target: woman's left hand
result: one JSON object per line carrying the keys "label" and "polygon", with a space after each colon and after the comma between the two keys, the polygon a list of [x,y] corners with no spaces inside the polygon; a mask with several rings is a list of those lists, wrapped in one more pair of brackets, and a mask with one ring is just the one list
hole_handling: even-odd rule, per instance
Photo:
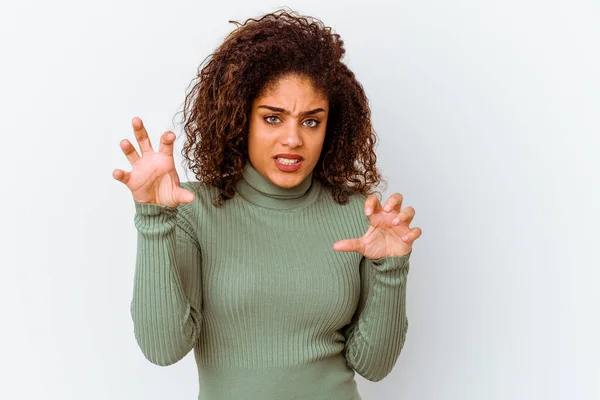
{"label": "woman's left hand", "polygon": [[364,210],[366,215],[370,217],[370,224],[368,230],[361,238],[341,240],[333,244],[333,249],[338,251],[357,252],[370,259],[378,259],[393,256],[404,256],[411,252],[414,241],[420,237],[422,233],[421,229],[417,227],[413,228],[409,226],[415,215],[415,208],[408,206],[401,211],[403,196],[399,193],[393,193],[383,207],[374,193],[365,200]]}

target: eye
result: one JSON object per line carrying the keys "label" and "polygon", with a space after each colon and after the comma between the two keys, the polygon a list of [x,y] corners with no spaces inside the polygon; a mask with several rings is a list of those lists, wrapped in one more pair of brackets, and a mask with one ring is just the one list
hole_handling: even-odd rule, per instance
{"label": "eye", "polygon": [[[267,123],[270,124],[276,124],[279,119],[277,116],[271,115],[269,116],[267,116],[264,118]],[[272,118],[274,119],[276,120],[272,120]]]}
{"label": "eye", "polygon": [[311,126],[307,125],[308,126],[311,128],[315,128],[321,123],[318,120],[314,119],[309,119],[305,121],[304,122],[304,123],[308,122],[312,122],[311,121],[315,124],[309,125]]}

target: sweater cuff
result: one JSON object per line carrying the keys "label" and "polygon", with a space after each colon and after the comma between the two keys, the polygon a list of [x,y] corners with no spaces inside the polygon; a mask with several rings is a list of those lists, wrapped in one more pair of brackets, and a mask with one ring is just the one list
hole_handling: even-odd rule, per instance
{"label": "sweater cuff", "polygon": [[409,263],[409,259],[412,252],[412,248],[408,254],[401,256],[393,256],[385,257],[377,259],[370,260],[373,268],[380,272],[383,272],[400,269],[408,267]]}
{"label": "sweater cuff", "polygon": [[150,203],[141,203],[134,200],[135,208],[136,212],[141,215],[158,215],[165,212],[169,213],[173,213],[177,211],[177,208],[172,208],[165,205],[162,205]]}

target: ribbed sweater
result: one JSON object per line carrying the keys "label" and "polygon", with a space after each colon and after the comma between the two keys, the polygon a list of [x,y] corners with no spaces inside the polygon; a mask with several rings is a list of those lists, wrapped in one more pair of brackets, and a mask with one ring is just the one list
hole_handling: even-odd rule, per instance
{"label": "ribbed sweater", "polygon": [[331,247],[338,240],[362,237],[370,224],[363,210],[366,196],[354,193],[347,204],[341,205],[334,201],[331,191],[310,174],[302,183],[292,188],[281,188],[264,177],[248,162],[235,186],[236,194],[221,207],[211,205],[218,194],[217,188],[190,181],[179,184],[196,195],[194,201],[174,208],[134,201],[137,250],[131,312],[136,340],[146,358],[154,364],[165,366],[177,362],[193,349],[199,377],[199,399],[264,400],[342,400],[361,399],[356,387],[355,372],[372,381],[379,381],[391,372],[403,347],[408,327],[406,312],[406,286],[410,254],[371,260],[356,252],[338,252]]}

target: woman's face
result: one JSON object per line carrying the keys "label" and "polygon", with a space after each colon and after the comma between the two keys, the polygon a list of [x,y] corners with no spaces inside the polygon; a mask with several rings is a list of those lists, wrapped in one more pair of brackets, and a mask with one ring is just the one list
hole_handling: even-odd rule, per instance
{"label": "woman's face", "polygon": [[[253,101],[249,125],[248,150],[251,165],[263,176],[276,185],[286,188],[291,188],[301,183],[314,168],[320,156],[325,136],[329,102],[324,93],[314,87],[309,78],[292,75],[287,75],[275,83],[264,94]],[[298,163],[294,158],[299,158]]]}

